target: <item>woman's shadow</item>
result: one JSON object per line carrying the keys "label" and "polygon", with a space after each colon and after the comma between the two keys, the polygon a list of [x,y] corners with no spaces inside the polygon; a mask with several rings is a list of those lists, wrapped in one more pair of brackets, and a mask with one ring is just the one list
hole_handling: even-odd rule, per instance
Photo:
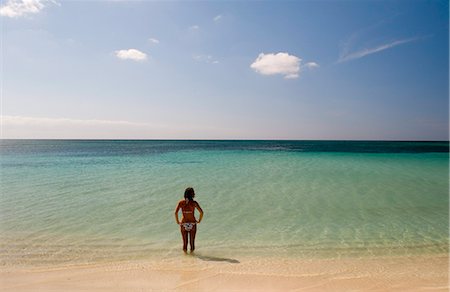
{"label": "woman's shadow", "polygon": [[209,256],[201,255],[195,253],[191,253],[191,255],[202,260],[207,261],[225,262],[232,263],[240,263],[238,260],[229,258],[225,258]]}

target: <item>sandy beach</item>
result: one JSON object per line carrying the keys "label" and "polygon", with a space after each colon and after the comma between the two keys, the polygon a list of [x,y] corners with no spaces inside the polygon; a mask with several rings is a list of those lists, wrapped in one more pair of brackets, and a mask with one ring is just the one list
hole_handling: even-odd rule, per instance
{"label": "sandy beach", "polygon": [[174,290],[179,291],[342,291],[355,290],[388,291],[448,291],[448,256],[442,255],[407,257],[385,257],[381,258],[349,259],[261,259],[256,258],[240,259],[210,257],[200,254],[196,256],[183,255],[177,260],[166,261],[162,260],[154,261],[124,262],[90,265],[47,268],[3,269],[1,273],[1,291],[170,291]]}

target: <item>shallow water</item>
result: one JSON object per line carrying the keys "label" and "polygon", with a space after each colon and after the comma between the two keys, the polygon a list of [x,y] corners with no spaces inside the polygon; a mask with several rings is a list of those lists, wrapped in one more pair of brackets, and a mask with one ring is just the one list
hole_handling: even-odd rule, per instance
{"label": "shallow water", "polygon": [[37,265],[93,262],[150,258],[154,256],[168,258],[178,257],[181,246],[181,237],[173,216],[173,211],[185,188],[190,185],[197,191],[196,199],[205,211],[204,221],[198,226],[196,249],[212,257],[235,258],[242,256],[275,256],[280,257],[327,258],[444,253],[448,251],[449,157],[447,142],[363,142],[329,141],[68,141],[46,140],[2,140],[1,145],[0,255],[2,265]]}

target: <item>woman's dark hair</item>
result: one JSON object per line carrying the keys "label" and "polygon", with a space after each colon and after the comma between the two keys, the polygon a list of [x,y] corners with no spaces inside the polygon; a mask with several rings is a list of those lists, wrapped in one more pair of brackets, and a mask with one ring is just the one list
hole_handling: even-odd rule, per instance
{"label": "woman's dark hair", "polygon": [[195,193],[193,188],[192,187],[188,187],[188,189],[187,187],[184,193],[184,198],[190,200],[188,201],[192,201],[195,196]]}

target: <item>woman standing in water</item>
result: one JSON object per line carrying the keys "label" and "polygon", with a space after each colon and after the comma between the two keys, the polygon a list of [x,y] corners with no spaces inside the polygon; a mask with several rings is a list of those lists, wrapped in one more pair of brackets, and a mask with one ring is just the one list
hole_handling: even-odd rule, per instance
{"label": "woman standing in water", "polygon": [[[193,252],[195,248],[196,224],[201,222],[203,215],[203,211],[200,206],[197,202],[193,200],[195,193],[193,187],[188,187],[185,191],[184,196],[184,200],[180,200],[175,210],[175,215],[176,221],[180,226],[183,242],[183,248],[184,252],[187,252],[188,238],[189,236],[190,247],[191,247],[190,251]],[[194,210],[196,209],[200,212],[200,216],[198,222],[194,215]],[[182,215],[181,224],[178,217],[178,212],[181,208]]]}

